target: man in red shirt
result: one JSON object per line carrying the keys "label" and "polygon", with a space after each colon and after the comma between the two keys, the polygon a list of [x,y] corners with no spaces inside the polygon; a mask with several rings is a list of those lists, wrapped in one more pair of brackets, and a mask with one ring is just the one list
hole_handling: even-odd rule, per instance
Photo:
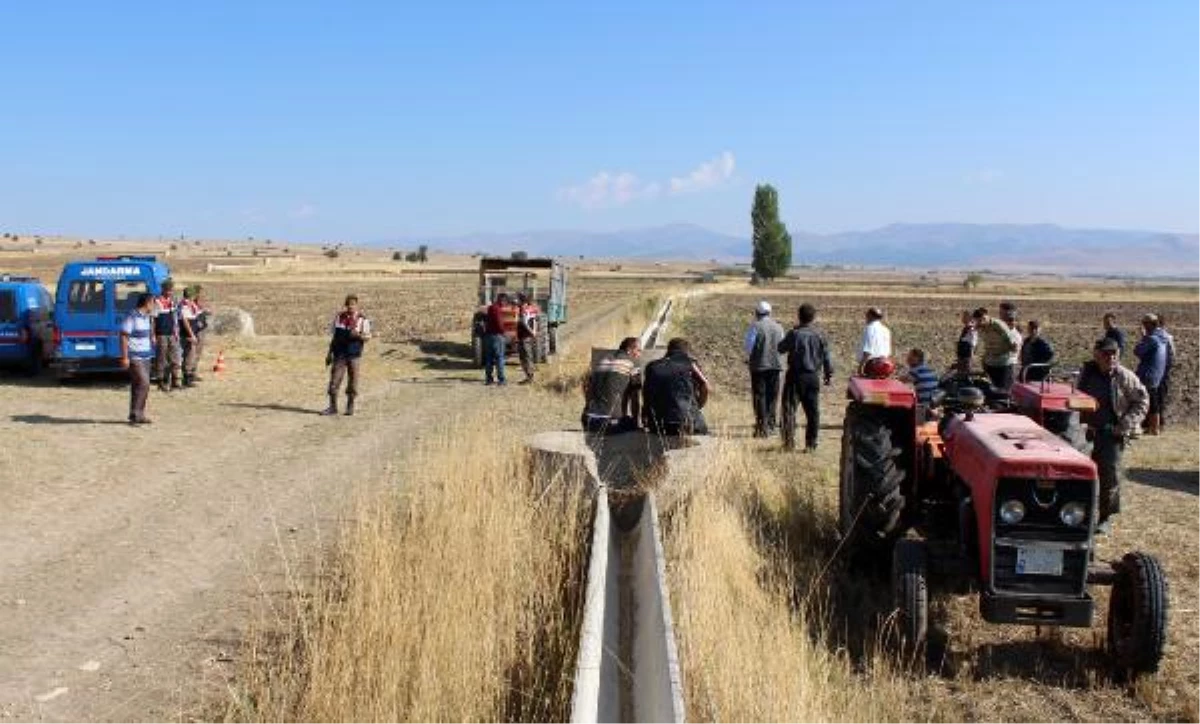
{"label": "man in red shirt", "polygon": [[505,362],[507,341],[504,331],[504,317],[509,305],[509,299],[507,293],[499,293],[493,303],[487,307],[485,319],[484,351],[485,385],[493,385],[495,380],[501,386],[506,385],[505,368]]}

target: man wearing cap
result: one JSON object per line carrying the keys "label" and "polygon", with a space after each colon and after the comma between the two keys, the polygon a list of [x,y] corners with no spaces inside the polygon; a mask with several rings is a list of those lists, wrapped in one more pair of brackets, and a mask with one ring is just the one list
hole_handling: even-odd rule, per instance
{"label": "man wearing cap", "polygon": [[999,318],[993,318],[986,314],[979,320],[979,337],[983,350],[983,367],[994,388],[1008,392],[1014,381],[1015,371],[1022,343],[1022,336],[1017,327],[1017,310],[1014,303],[1006,301],[999,305]]}
{"label": "man wearing cap", "polygon": [[355,402],[358,391],[361,358],[365,343],[370,340],[372,333],[370,320],[361,314],[358,297],[352,294],[345,297],[344,308],[335,318],[331,328],[331,339],[325,365],[331,368],[330,378],[327,390],[329,405],[321,414],[328,416],[336,415],[338,411],[338,395],[342,382],[346,380],[346,416],[353,416],[355,412]]}
{"label": "man wearing cap", "polygon": [[1092,396],[1097,402],[1097,410],[1086,415],[1085,421],[1088,425],[1087,438],[1093,442],[1092,460],[1097,464],[1100,490],[1099,511],[1099,523],[1105,524],[1111,515],[1120,512],[1120,498],[1119,494],[1122,456],[1127,440],[1145,416],[1149,407],[1148,394],[1146,388],[1134,373],[1121,365],[1119,360],[1120,348],[1115,340],[1105,337],[1095,342],[1093,360],[1083,365],[1078,382],[1078,389]]}
{"label": "man wearing cap", "polygon": [[153,321],[156,354],[154,368],[160,390],[165,392],[182,388],[182,352],[180,340],[181,324],[185,324],[181,318],[178,302],[173,294],[174,282],[168,278],[162,282],[160,295],[154,298],[151,314]]}
{"label": "man wearing cap", "polygon": [[1146,314],[1141,321],[1143,335],[1133,350],[1138,361],[1136,372],[1138,378],[1146,388],[1148,395],[1148,413],[1145,420],[1147,433],[1151,435],[1158,435],[1160,430],[1162,399],[1162,392],[1161,388],[1167,366],[1168,356],[1168,341],[1160,330],[1158,317],[1153,314]]}
{"label": "man wearing cap", "polygon": [[784,448],[790,450],[795,448],[796,406],[802,406],[806,417],[806,452],[816,451],[819,429],[819,399],[821,379],[827,387],[831,382],[833,368],[828,346],[823,336],[815,326],[816,311],[812,304],[804,303],[798,309],[798,323],[779,344],[778,350],[788,354],[788,370],[783,393],[783,424],[782,429]]}
{"label": "man wearing cap", "polygon": [[784,336],[783,327],[771,317],[772,306],[764,300],[755,305],[755,320],[749,327],[745,336],[744,349],[750,374],[755,421],[754,438],[764,438],[770,436],[777,427],[777,414],[779,395],[779,378],[782,367],[779,346]]}
{"label": "man wearing cap", "polygon": [[865,314],[866,323],[860,347],[860,356],[859,361],[860,367],[872,359],[890,359],[892,355],[892,343],[890,329],[883,324],[884,314],[883,310],[877,307],[870,307]]}

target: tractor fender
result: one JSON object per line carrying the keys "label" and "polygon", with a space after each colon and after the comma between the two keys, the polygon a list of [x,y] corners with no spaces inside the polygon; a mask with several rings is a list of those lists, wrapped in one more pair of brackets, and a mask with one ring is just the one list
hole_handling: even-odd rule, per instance
{"label": "tractor fender", "polygon": [[916,397],[914,389],[909,385],[894,379],[873,379],[862,377],[850,377],[846,398],[863,404],[887,407],[914,409],[916,404]]}

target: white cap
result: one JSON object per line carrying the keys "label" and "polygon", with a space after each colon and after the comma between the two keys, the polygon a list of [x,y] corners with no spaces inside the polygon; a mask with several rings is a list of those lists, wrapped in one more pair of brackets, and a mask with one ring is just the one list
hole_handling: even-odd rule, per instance
{"label": "white cap", "polygon": [[756,307],[756,314],[761,315],[769,315],[772,310],[770,303],[764,300],[759,302]]}

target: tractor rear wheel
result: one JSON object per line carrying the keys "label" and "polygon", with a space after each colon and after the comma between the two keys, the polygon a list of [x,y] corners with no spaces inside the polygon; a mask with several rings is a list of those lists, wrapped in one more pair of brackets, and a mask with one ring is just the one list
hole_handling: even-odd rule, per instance
{"label": "tractor rear wheel", "polygon": [[901,649],[907,652],[916,652],[925,643],[928,631],[928,560],[926,546],[922,540],[903,539],[896,542],[892,552],[892,567],[891,580],[894,605],[898,613],[898,627]]}
{"label": "tractor rear wheel", "polygon": [[483,349],[483,338],[477,334],[472,334],[472,346],[473,362],[476,368],[481,368],[484,366]]}
{"label": "tractor rear wheel", "polygon": [[557,326],[555,325],[549,327],[548,337],[549,347],[549,354],[552,355],[557,354],[558,350],[557,330]]}
{"label": "tractor rear wheel", "polygon": [[1107,633],[1109,651],[1119,676],[1152,673],[1158,671],[1166,639],[1168,604],[1168,586],[1160,564],[1153,556],[1139,552],[1127,553],[1116,567],[1116,578],[1110,596]]}
{"label": "tractor rear wheel", "polygon": [[905,501],[901,488],[906,473],[895,462],[901,451],[893,444],[891,431],[881,409],[851,401],[847,408],[843,425],[843,433],[839,491],[839,531],[847,546],[880,546],[901,534],[901,517]]}

